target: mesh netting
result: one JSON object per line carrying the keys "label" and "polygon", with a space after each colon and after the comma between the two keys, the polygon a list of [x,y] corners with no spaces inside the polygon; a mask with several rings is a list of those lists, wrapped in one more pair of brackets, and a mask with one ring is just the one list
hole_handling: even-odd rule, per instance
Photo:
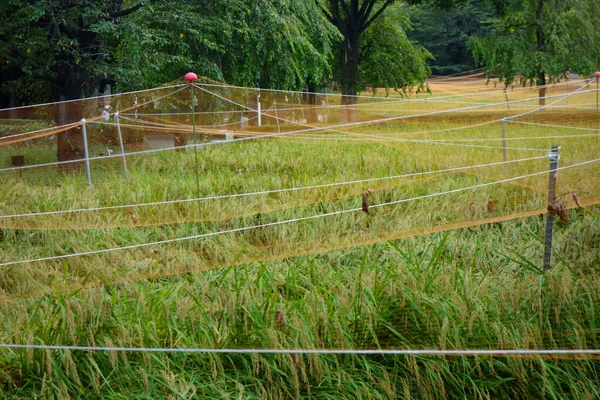
{"label": "mesh netting", "polygon": [[596,81],[574,80],[542,88],[510,87],[505,90],[478,75],[430,79],[431,94],[344,96],[337,94],[261,90],[204,82],[194,84],[178,83],[145,91],[0,111],[0,179],[6,189],[0,196],[0,225],[3,248],[0,264],[0,288],[6,296],[20,296],[150,278],[311,253],[545,213],[548,201],[548,153],[552,144],[561,146],[557,193],[566,220],[569,208],[598,204],[600,197],[598,89]]}

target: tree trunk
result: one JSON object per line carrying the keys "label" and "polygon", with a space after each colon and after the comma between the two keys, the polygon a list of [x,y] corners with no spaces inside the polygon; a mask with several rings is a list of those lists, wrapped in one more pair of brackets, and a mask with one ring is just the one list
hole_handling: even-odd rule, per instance
{"label": "tree trunk", "polygon": [[358,31],[353,30],[346,33],[341,52],[341,75],[342,97],[341,101],[342,105],[348,106],[341,110],[345,120],[350,122],[356,120],[356,109],[355,105],[357,101],[356,97],[359,84],[359,36]]}
{"label": "tree trunk", "polygon": [[[80,171],[84,165],[83,161],[75,162],[69,162],[73,160],[82,160],[84,156],[82,129],[81,127],[76,127],[57,134],[57,158],[58,162],[67,162],[63,164],[58,165],[59,172],[67,173]],[[63,125],[77,122],[84,117],[82,108],[80,103],[76,101],[67,103],[64,102],[82,97],[81,86],[78,91],[76,85],[70,85],[70,89],[63,94],[59,94],[58,115],[57,125]]]}
{"label": "tree trunk", "polygon": [[309,79],[307,83],[307,91],[305,94],[304,99],[308,106],[306,109],[305,115],[306,119],[309,124],[318,122],[317,100],[316,91],[316,87],[314,83]]}
{"label": "tree trunk", "polygon": [[[538,0],[537,5],[536,13],[537,25],[537,51],[544,51],[545,47],[544,22],[543,16],[543,12],[544,0]],[[539,91],[539,106],[545,106],[546,85],[545,72],[541,70],[541,66],[539,66],[537,81],[537,85],[540,86]]]}
{"label": "tree trunk", "polygon": [[537,83],[539,87],[539,106],[544,106],[546,103],[546,82],[545,73],[541,72],[540,71],[538,78]]}

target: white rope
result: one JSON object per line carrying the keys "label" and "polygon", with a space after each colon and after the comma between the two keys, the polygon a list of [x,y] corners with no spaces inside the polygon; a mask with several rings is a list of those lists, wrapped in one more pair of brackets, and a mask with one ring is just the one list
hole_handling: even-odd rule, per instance
{"label": "white rope", "polygon": [[[119,247],[110,248],[63,255],[15,261],[0,263],[0,267],[5,267],[13,265],[71,258],[75,257],[93,255],[107,253],[115,251],[135,249],[163,244],[174,243],[196,239],[221,235],[229,233],[236,233],[261,228],[276,226],[298,222],[312,220],[331,216],[344,214],[358,211],[362,211],[362,208],[354,208],[287,220],[237,228],[215,232],[211,232],[184,237],[169,239],[147,243],[141,243]],[[369,208],[376,208],[393,205],[445,195],[509,182],[539,175],[547,174],[548,170],[509,178],[501,180],[465,187],[452,190],[383,203],[372,205]],[[557,170],[564,170],[593,163],[600,161],[600,158],[571,165],[557,168]]]}
{"label": "white rope", "polygon": [[[484,138],[476,139],[445,139],[447,140],[465,142],[490,141],[519,141],[528,140],[551,139],[568,139],[572,138],[595,137],[600,136],[600,132],[595,134],[586,134],[564,135],[542,136],[521,137],[507,138],[504,139],[500,138],[490,138],[482,139]],[[516,148],[508,147],[507,149],[511,150]]]}
{"label": "white rope", "polygon": [[252,192],[212,196],[197,198],[173,200],[143,203],[111,206],[62,210],[6,215],[0,215],[0,220],[3,219],[52,215],[72,213],[101,211],[139,207],[185,203],[186,202],[193,202],[251,196],[306,190],[348,185],[371,182],[421,176],[427,175],[461,171],[471,169],[502,165],[542,159],[548,158],[545,156],[498,162],[446,169],[390,176],[349,181],[307,186],[268,190]]}
{"label": "white rope", "polygon": [[[402,103],[423,102],[433,102],[438,99],[441,100],[457,96],[462,97],[504,93],[503,87],[500,89],[496,89],[488,90],[484,93],[478,92],[474,93],[458,94],[434,96],[423,98],[408,99],[404,97],[386,101],[390,103]],[[389,97],[382,98],[371,96],[359,96],[342,95],[331,93],[305,92],[298,92],[270,89],[261,89],[261,91],[267,91],[302,94],[311,94],[323,96],[343,96],[370,99],[377,99],[382,101],[370,103],[361,103],[360,106],[369,105],[376,105],[385,104],[384,100],[388,99]],[[536,90],[540,88],[551,88],[557,84],[549,84],[547,85],[532,87],[524,87],[511,89],[511,92],[514,92],[524,90]],[[502,101],[494,104],[499,106],[508,104],[512,104],[515,102],[532,101],[540,99],[536,97],[531,99],[512,101]],[[196,84],[196,87],[200,89],[200,85],[209,87],[228,88],[229,86],[210,84]],[[555,97],[565,96],[563,95],[544,96],[543,98],[549,99]],[[254,90],[256,89],[232,86],[234,88],[249,90]],[[350,107],[354,105],[344,105]],[[247,107],[237,104],[240,106],[247,108]],[[210,93],[214,93],[207,90]]]}
{"label": "white rope", "polygon": [[[553,139],[568,139],[573,138],[596,137],[600,136],[600,133],[596,134],[586,134],[564,135],[547,136],[525,137],[507,138],[503,139],[501,138],[488,138],[466,139],[441,139],[426,141],[422,141],[426,143],[436,142],[442,144],[452,145],[452,142],[475,142],[498,141],[519,141],[530,140]],[[356,138],[338,137],[316,136],[305,136],[307,137],[300,136],[292,137],[292,139],[319,140],[343,141],[381,142],[381,139]],[[506,147],[507,150],[515,150],[548,151],[543,149],[526,148]],[[503,149],[503,147],[491,146],[473,146],[469,145],[468,147],[480,147],[498,149]]]}
{"label": "white rope", "polygon": [[516,124],[527,125],[537,126],[544,127],[549,127],[563,129],[577,130],[586,131],[593,131],[597,132],[600,130],[597,128],[590,128],[578,127],[566,126],[549,124],[545,124],[530,122],[521,121],[509,120],[504,120],[507,122]]}
{"label": "white rope", "polygon": [[[446,113],[453,111],[459,111],[469,109],[485,107],[489,107],[491,105],[480,105],[458,109],[444,110],[422,114],[406,116],[391,117],[379,120],[358,122],[326,127],[314,127],[306,124],[296,123],[294,124],[301,126],[308,126],[309,128],[294,131],[261,136],[264,137],[274,137],[321,130],[325,130],[333,132],[339,132],[336,128],[350,126],[355,126],[375,123],[379,121],[390,121],[421,116],[426,116]],[[345,133],[359,136],[378,137],[386,140],[404,142],[409,142],[431,144],[464,147],[479,148],[504,149],[500,146],[470,145],[413,139],[390,138],[390,137],[375,135],[365,135],[357,133],[347,132],[343,132]],[[218,97],[233,104],[255,111],[251,108],[215,93],[213,93],[203,88],[197,87],[201,90]],[[548,149],[526,148],[513,148],[510,150],[531,151],[537,151],[546,152]],[[277,116],[273,116],[269,114],[263,113],[265,115],[288,123],[295,123]]]}
{"label": "white rope", "polygon": [[[504,88],[495,89],[494,88],[484,91],[479,90],[474,92],[470,92],[464,93],[464,90],[459,93],[435,96],[429,98],[421,99],[424,101],[429,101],[432,99],[440,99],[456,97],[465,97],[482,96],[504,94]],[[555,88],[561,85],[566,85],[566,83],[553,83],[555,84],[550,84],[538,86],[526,86],[508,89],[507,93],[511,93],[525,91],[532,91],[542,89],[544,88],[549,89]],[[554,95],[550,96],[545,96],[541,98],[548,99],[554,97],[559,97],[562,95]],[[498,102],[498,105],[507,104],[506,101]],[[575,83],[571,80],[568,84],[572,85]],[[539,97],[534,98],[539,100]],[[418,98],[413,100],[419,100]],[[585,83],[585,80],[582,81]]]}
{"label": "white rope", "polygon": [[[85,159],[77,159],[75,160],[70,160],[58,162],[45,163],[41,164],[36,164],[17,167],[12,167],[0,169],[0,172],[13,171],[28,169],[40,167],[52,166],[61,165],[72,163],[81,163],[85,162]],[[97,158],[91,158],[89,160],[99,159]],[[103,158],[107,158],[109,157],[105,157]]]}
{"label": "white rope", "polygon": [[[505,149],[501,146],[477,145],[467,144],[454,143],[446,141],[438,140],[423,140],[415,139],[393,138],[385,136],[379,135],[367,134],[363,134],[348,132],[348,134],[360,136],[365,137],[371,137],[383,139],[388,141],[397,142],[405,142],[414,143],[431,144],[462,147],[476,148],[499,149]],[[531,148],[507,147],[507,149],[511,150],[530,151],[534,151],[547,152],[547,149]]]}
{"label": "white rope", "polygon": [[495,124],[499,124],[499,120],[495,119],[493,120],[477,124],[452,128],[439,129],[435,130],[406,131],[402,132],[394,132],[388,134],[392,135],[411,135],[435,133],[443,133],[453,131],[465,130],[472,129]]}
{"label": "white rope", "polygon": [[[132,127],[136,127],[140,129],[145,129],[144,125],[157,126],[157,127],[175,129],[186,129],[186,131],[193,131],[190,125],[179,124],[175,125],[164,124],[160,123],[139,118],[138,119],[127,117],[122,117],[122,119],[129,121],[138,123],[138,125],[120,125],[123,126]],[[239,125],[241,121],[235,121],[221,124],[201,125],[196,125],[197,128],[207,127],[205,128],[214,127],[222,127],[234,125]],[[249,117],[246,121],[253,120],[259,118],[256,116],[252,116],[254,117]],[[272,109],[267,109],[265,113],[271,110]],[[190,113],[185,115],[193,115]],[[100,123],[103,121],[97,121]],[[109,122],[104,124],[110,124]]]}
{"label": "white rope", "polygon": [[[325,127],[311,127],[306,129],[262,135],[240,138],[229,141],[218,141],[207,143],[199,143],[194,147],[203,147],[213,145],[265,138],[267,138],[311,132],[320,131],[335,131],[335,128],[341,128],[366,125],[418,117],[443,114],[454,112],[478,109],[497,106],[498,105],[507,104],[505,101],[504,103],[496,103],[453,109],[403,116],[390,117],[386,118],[369,121],[362,121]],[[197,88],[231,103],[253,112],[258,112],[256,110],[207,90],[196,85]],[[147,150],[136,152],[127,153],[127,155],[142,155],[151,153],[181,149],[181,147],[174,147],[170,148],[166,148]],[[0,172],[53,165],[57,165],[66,162],[56,162],[52,163],[40,164],[19,167],[0,169]],[[264,115],[290,123],[297,124],[296,122],[287,120],[273,115],[263,113]],[[513,104],[530,101],[535,99],[527,99],[515,100],[508,103]],[[114,157],[121,157],[120,153],[103,157],[97,159],[106,159]],[[180,89],[168,95],[171,95],[185,89],[185,86]],[[182,85],[176,85],[173,87],[179,87]],[[75,161],[66,161],[69,162],[76,162],[81,160]],[[186,147],[193,147],[191,144]]]}
{"label": "white rope", "polygon": [[477,68],[472,70],[446,75],[430,75],[427,79],[439,80],[460,79],[479,76],[485,73],[485,68]]}
{"label": "white rope", "polygon": [[291,354],[352,355],[409,355],[432,356],[497,356],[501,357],[512,356],[542,356],[547,355],[551,356],[600,355],[600,349],[456,349],[452,350],[444,349],[304,349],[300,348],[290,349],[244,348],[171,348],[87,346],[36,345],[30,344],[0,344],[0,348],[13,349],[54,350],[79,351],[98,351],[131,352],[174,353],[184,353],[188,354],[201,353],[254,354]]}
{"label": "white rope", "polygon": [[[400,120],[405,119],[445,114],[453,112],[466,111],[477,109],[493,107],[508,103],[504,102],[505,103],[495,103],[452,109],[435,111],[431,112],[377,119],[369,121],[361,121],[330,126],[322,127],[316,127],[312,126],[309,128],[299,130],[259,136],[262,137],[272,137],[318,131],[334,131],[338,128],[342,128],[369,125]],[[209,91],[201,87],[197,86],[197,88],[211,94],[231,103],[255,112],[258,112],[256,110],[215,93]],[[303,125],[269,114],[264,114],[269,117],[278,119],[292,124]],[[522,99],[509,102],[511,104],[520,103],[535,100],[533,99]],[[242,138],[246,140],[251,138]]]}
{"label": "white rope", "polygon": [[483,67],[479,67],[481,68],[477,68],[470,70],[461,72],[453,73],[455,74],[441,75],[431,75],[427,78],[429,79],[430,77],[437,78],[443,78],[452,77],[464,74],[477,75],[484,73],[485,73],[485,68]]}
{"label": "white rope", "polygon": [[[548,95],[541,97],[537,96],[519,100],[510,100],[507,102],[506,100],[498,101],[493,103],[471,102],[457,100],[453,102],[458,104],[462,103],[467,104],[494,104],[500,107],[501,106],[513,105],[514,102],[522,103],[523,102],[539,102],[540,99],[548,100],[573,95],[575,91],[570,93],[567,95],[564,94]],[[487,95],[495,95],[504,94],[503,90],[497,90],[497,91],[482,93],[479,92],[473,93],[455,94],[430,98],[425,101],[428,102],[441,102],[446,99],[456,97],[467,97],[476,96],[481,97]],[[557,106],[553,105],[553,108],[566,108],[568,109],[579,108],[583,107],[571,106]],[[521,107],[536,107],[536,112],[538,105],[524,105],[516,104],[513,106]],[[585,94],[594,92],[595,90],[586,91],[575,93],[578,94]],[[525,88],[523,89],[533,90],[533,88]],[[534,90],[538,90],[537,86]],[[448,99],[446,102],[450,102]],[[551,107],[551,104],[547,105]]]}
{"label": "white rope", "polygon": [[68,124],[47,128],[42,129],[34,131],[30,131],[22,133],[5,136],[0,137],[0,145],[3,140],[30,135],[35,135],[33,134],[49,131],[57,131],[57,133],[81,125],[81,121],[74,123]]}
{"label": "white rope", "polygon": [[[314,110],[323,109],[348,108],[377,106],[393,104],[399,103],[398,99],[397,100],[386,101],[367,103],[345,104],[308,105],[300,105],[293,107],[282,107],[278,109],[279,112],[296,111],[316,109]],[[163,113],[139,113],[136,115],[141,116],[186,115],[191,115],[191,112],[165,112]],[[194,113],[197,115],[202,114],[221,114],[244,113],[248,111],[244,110],[235,110],[233,111],[198,112]],[[286,103],[278,103],[279,106],[283,106]],[[136,114],[124,114],[123,115],[133,116]],[[486,104],[484,103],[476,103],[479,104]],[[253,108],[252,110],[256,112]]]}
{"label": "white rope", "polygon": [[[334,132],[343,133],[347,135],[352,135],[383,139],[387,141],[398,142],[405,142],[429,144],[476,148],[503,149],[503,147],[497,146],[460,144],[448,142],[447,140],[433,140],[411,139],[407,139],[371,134],[362,134],[332,129],[328,129],[329,131]],[[530,148],[523,148],[511,147],[510,150],[535,151],[546,152],[548,149]],[[160,129],[169,129],[180,132],[193,132],[189,129],[176,127],[174,128],[165,128]],[[255,139],[264,137],[279,136],[283,136],[283,134],[278,134],[274,135],[264,135],[256,137],[250,137],[244,139]],[[121,124],[121,127],[144,129],[143,127],[138,127],[135,125]],[[297,122],[293,123],[300,126],[312,127],[308,125]],[[290,123],[293,121],[290,121],[280,117],[277,119]],[[94,123],[113,125],[109,123],[98,121]],[[286,132],[286,134],[290,135],[294,133],[294,131],[290,132]],[[242,139],[235,139],[228,142],[234,142]],[[262,114],[270,117],[270,114],[262,113]],[[211,131],[203,131],[210,133],[216,133]],[[212,145],[208,143],[204,145]]]}
{"label": "white rope", "polygon": [[[340,97],[356,98],[360,99],[360,98],[373,100],[376,99],[377,101],[386,99],[388,98],[381,98],[373,96],[361,95],[347,95],[336,93],[317,92],[297,91],[277,89],[267,89],[251,88],[232,85],[224,85],[201,83],[195,83],[194,85],[197,87],[202,86],[211,87],[215,87],[229,89],[238,89],[250,91],[262,92],[266,92],[285,93],[297,95],[318,95],[327,97],[331,96]],[[396,102],[402,102],[407,100],[403,98],[398,98]]]}
{"label": "white rope", "polygon": [[[174,126],[172,125],[168,125],[162,126],[137,124],[130,124],[120,123],[121,128],[126,128],[142,130],[148,130],[149,128],[153,128],[156,130],[170,131],[183,132],[194,132],[190,126],[189,128],[183,125]],[[99,121],[87,122],[92,123],[99,125],[112,126],[117,126],[111,122]],[[130,120],[123,116],[122,120]]]}
{"label": "white rope", "polygon": [[99,100],[108,98],[135,94],[167,89],[175,88],[185,86],[188,84],[176,84],[174,85],[159,87],[155,88],[123,93],[118,93],[106,95],[70,100],[54,102],[25,106],[14,107],[12,108],[0,109],[0,112],[22,109],[26,108],[30,108],[60,104],[70,103],[74,102],[81,101]]}
{"label": "white rope", "polygon": [[[135,117],[136,115],[141,117],[148,116],[152,116],[156,117],[163,116],[192,116],[192,111],[181,112],[161,111],[162,112],[146,113],[139,113],[135,114],[125,113],[120,115],[124,116]],[[203,112],[198,111],[194,113],[197,115],[214,114],[233,114],[247,112],[244,110],[231,110],[229,111],[225,111]]]}
{"label": "white rope", "polygon": [[[178,129],[187,126],[185,125],[175,125],[165,124],[157,122],[146,120],[141,118],[135,119],[127,116],[131,114],[119,114],[120,119],[136,123],[139,128],[145,128],[144,124],[145,125],[157,126],[161,127]],[[135,125],[127,125],[130,126],[137,126]],[[112,123],[106,123],[112,125]]]}
{"label": "white rope", "polygon": [[576,90],[565,95],[564,95],[557,100],[547,105],[542,106],[534,110],[529,111],[518,115],[505,118],[505,120],[509,120],[519,118],[545,109],[568,98],[577,93],[581,93],[596,92],[596,90],[593,90],[581,92],[585,88],[592,84],[595,79],[590,79],[587,83]]}

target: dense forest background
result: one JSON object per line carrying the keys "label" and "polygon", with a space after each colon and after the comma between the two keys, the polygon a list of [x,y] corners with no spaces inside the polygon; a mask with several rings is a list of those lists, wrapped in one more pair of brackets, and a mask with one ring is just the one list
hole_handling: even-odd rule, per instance
{"label": "dense forest background", "polygon": [[515,83],[542,85],[565,78],[566,70],[587,75],[600,68],[600,4],[595,0],[412,0],[208,0],[200,2],[189,0],[58,0],[5,0],[0,5],[0,108],[91,96],[110,91],[114,93],[156,86],[174,80],[189,70],[215,80],[243,86],[316,91],[335,86],[345,94],[355,94],[370,86],[393,88],[401,91],[410,88],[423,88],[427,76],[456,74],[483,66],[489,75],[499,76],[507,85]]}

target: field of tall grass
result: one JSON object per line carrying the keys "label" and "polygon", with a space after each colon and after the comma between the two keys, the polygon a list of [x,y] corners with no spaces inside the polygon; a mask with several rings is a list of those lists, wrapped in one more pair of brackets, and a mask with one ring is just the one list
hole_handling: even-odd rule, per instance
{"label": "field of tall grass", "polygon": [[[550,145],[560,145],[562,168],[598,158],[597,114],[589,108],[560,108],[541,111],[523,122],[545,125],[506,123],[507,159],[504,164],[499,121],[510,108],[441,114],[337,131],[208,145],[198,150],[198,171],[193,149],[128,155],[129,180],[125,180],[119,158],[93,158],[91,186],[83,174],[60,174],[55,166],[1,171],[0,218],[0,344],[20,344],[134,348],[213,349],[600,349],[600,283],[600,168],[597,162],[558,171],[557,195],[567,208],[566,219],[555,224],[552,268],[544,273],[542,266]],[[486,356],[205,353],[24,349],[0,348],[0,399],[46,398],[167,399],[217,398],[514,399],[600,399],[600,360],[598,355]],[[54,142],[48,140],[0,147],[1,168],[10,167],[10,156],[19,153],[39,163],[55,161]],[[449,104],[408,102],[376,109],[379,116],[442,110]],[[503,101],[502,91],[494,99],[472,96],[471,102]],[[367,189],[370,193],[368,214],[360,209]],[[106,146],[95,143],[91,154],[102,152]],[[567,104],[589,104],[590,97]],[[276,129],[268,120],[264,129]]]}

